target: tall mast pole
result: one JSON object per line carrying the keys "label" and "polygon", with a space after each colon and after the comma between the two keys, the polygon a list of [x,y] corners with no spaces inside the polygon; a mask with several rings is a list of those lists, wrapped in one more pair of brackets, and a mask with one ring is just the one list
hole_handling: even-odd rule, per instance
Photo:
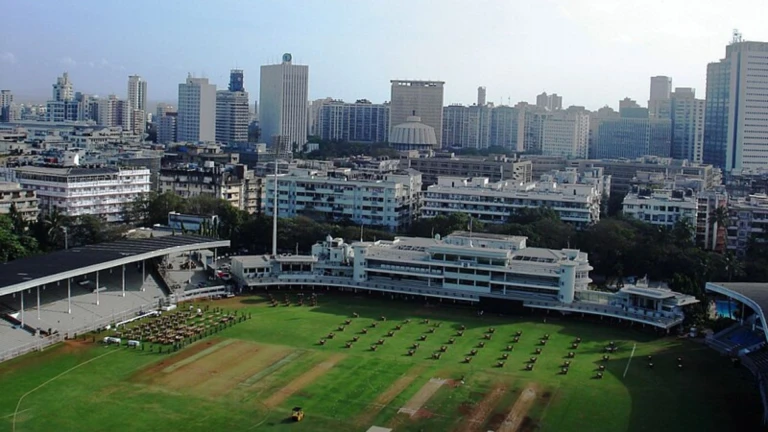
{"label": "tall mast pole", "polygon": [[274,172],[273,208],[272,247],[272,256],[277,257],[277,235],[278,213],[278,164],[279,150],[281,138],[279,136],[275,145]]}

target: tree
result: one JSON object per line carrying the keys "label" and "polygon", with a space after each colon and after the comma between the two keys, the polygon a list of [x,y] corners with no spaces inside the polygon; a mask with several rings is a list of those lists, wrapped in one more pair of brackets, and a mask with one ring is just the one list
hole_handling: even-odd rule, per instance
{"label": "tree", "polygon": [[[703,290],[704,282],[681,274],[674,274],[668,286],[673,290],[685,294],[694,296],[699,299],[704,300],[704,292]],[[698,304],[690,306],[687,311],[686,320],[692,323],[699,323],[707,320],[708,302],[702,300]]]}
{"label": "tree", "polygon": [[151,200],[158,195],[154,192],[148,195],[141,195],[124,207],[123,221],[124,223],[147,227],[152,225],[150,214],[150,210]]}
{"label": "tree", "polygon": [[116,241],[122,238],[127,230],[128,226],[124,224],[109,224],[103,218],[96,215],[83,215],[71,220],[68,230],[70,241],[70,246],[83,246],[93,244]]}
{"label": "tree", "polygon": [[33,229],[36,240],[47,250],[54,250],[63,249],[66,243],[64,230],[68,228],[71,222],[69,217],[55,209],[47,214],[39,216],[37,226]]}
{"label": "tree", "polygon": [[710,217],[712,221],[711,232],[712,241],[711,246],[712,251],[717,249],[717,242],[719,235],[720,230],[723,230],[727,228],[727,224],[729,219],[729,215],[727,207],[723,206],[717,206],[713,211]]}
{"label": "tree", "polygon": [[319,149],[306,155],[307,159],[325,160],[330,159],[363,155],[375,157],[386,156],[391,158],[395,158],[399,156],[398,152],[392,148],[386,143],[356,143],[340,141],[320,140],[315,140],[319,145]]}
{"label": "tree", "polygon": [[626,194],[612,193],[607,201],[607,209],[606,207],[607,216],[611,217],[618,215],[622,211],[623,201]]}
{"label": "tree", "polygon": [[[432,237],[436,234],[440,234],[441,236],[445,236],[455,231],[461,231],[468,230],[471,218],[467,213],[455,212],[447,216],[441,215],[431,218],[420,219],[413,222],[408,231],[409,235],[419,237]],[[479,220],[472,220],[472,230],[479,232],[484,232],[484,226]]]}
{"label": "tree", "polygon": [[590,262],[597,273],[604,276],[608,279],[615,278],[621,278],[626,275],[627,269],[625,268],[637,243],[637,232],[632,223],[620,218],[603,219],[579,233],[577,244],[580,249],[589,254]]}
{"label": "tree", "polygon": [[15,232],[19,233],[23,233],[27,231],[29,225],[17,208],[16,203],[12,203],[9,211],[8,215],[11,221]]}
{"label": "tree", "polygon": [[545,207],[528,208],[528,207],[517,209],[509,216],[508,220],[510,223],[525,224],[530,224],[542,220],[560,220],[558,215],[551,207],[543,206]]}
{"label": "tree", "polygon": [[7,215],[0,215],[0,263],[3,263],[30,255],[37,251],[37,243],[35,239],[25,233],[20,233],[15,229],[13,220]]}
{"label": "tree", "polygon": [[689,218],[682,218],[676,222],[671,229],[670,232],[672,239],[677,246],[681,248],[685,248],[693,246],[694,244],[695,227]]}
{"label": "tree", "polygon": [[738,280],[743,278],[745,275],[745,268],[743,263],[731,252],[727,252],[724,256],[725,269],[727,278],[729,282],[734,280],[735,277]]}
{"label": "tree", "polygon": [[161,224],[167,224],[168,218],[168,214],[171,212],[177,212],[182,213],[186,212],[186,202],[183,198],[176,194],[171,192],[166,192],[162,193],[151,193],[146,206],[146,210],[148,221],[148,225]]}

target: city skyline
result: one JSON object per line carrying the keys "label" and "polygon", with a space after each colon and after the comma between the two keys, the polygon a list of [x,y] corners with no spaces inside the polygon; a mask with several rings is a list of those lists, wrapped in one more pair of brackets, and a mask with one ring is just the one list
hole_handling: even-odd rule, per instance
{"label": "city skyline", "polygon": [[[0,87],[13,90],[16,101],[44,102],[56,77],[68,71],[78,91],[103,96],[114,93],[123,98],[126,75],[139,74],[152,86],[148,102],[175,102],[177,85],[188,75],[205,76],[220,89],[226,88],[230,68],[243,69],[255,100],[260,65],[276,63],[284,52],[292,52],[296,63],[312,66],[309,99],[332,97],[350,101],[363,98],[376,102],[388,101],[390,79],[445,80],[445,103],[473,104],[478,86],[486,86],[488,102],[499,103],[535,102],[536,95],[545,91],[563,96],[563,106],[583,105],[592,110],[607,105],[615,107],[625,95],[644,104],[648,99],[648,77],[662,75],[672,77],[674,87],[690,87],[704,94],[707,63],[722,57],[722,46],[729,41],[732,28],[737,27],[747,40],[768,40],[768,32],[760,22],[768,7],[756,1],[688,8],[684,2],[654,2],[641,8],[597,1],[577,6],[559,0],[523,7],[499,2],[488,2],[460,8],[458,3],[446,2],[441,9],[431,8],[429,2],[408,2],[405,9],[395,5],[288,2],[268,5],[227,1],[210,8],[210,3],[190,2],[188,7],[139,1],[129,7],[148,10],[141,17],[143,32],[135,34],[136,22],[118,18],[133,15],[125,4],[98,5],[88,1],[38,4],[14,3],[5,7],[8,37],[0,41]],[[29,17],[51,24],[30,33]],[[232,40],[261,40],[242,49],[231,46]],[[254,28],[250,15],[258,16],[265,25]],[[92,23],[110,21],[110,33]],[[339,7],[346,12],[341,16],[329,12]],[[127,39],[123,30],[133,32]]]}

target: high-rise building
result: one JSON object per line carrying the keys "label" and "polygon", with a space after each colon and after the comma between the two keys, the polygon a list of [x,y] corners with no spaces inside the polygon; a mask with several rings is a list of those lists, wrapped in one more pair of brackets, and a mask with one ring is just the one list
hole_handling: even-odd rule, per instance
{"label": "high-rise building", "polygon": [[250,122],[249,103],[249,94],[244,90],[243,75],[243,70],[235,69],[230,72],[230,81],[228,90],[222,90],[217,92],[216,99],[216,141],[223,143],[235,143],[248,141],[248,127]]}
{"label": "high-rise building", "polygon": [[705,101],[701,99],[696,99],[694,88],[676,88],[670,97],[671,105],[672,133],[672,147],[671,156],[676,159],[687,159],[693,162],[701,163],[703,157]]}
{"label": "high-rise building", "polygon": [[118,126],[122,124],[123,119],[121,102],[116,95],[110,95],[105,98],[101,98],[96,101],[97,124],[101,126],[110,127]]}
{"label": "high-rise building", "polygon": [[239,69],[232,69],[230,72],[230,79],[228,87],[228,90],[232,92],[245,92],[244,83],[244,75],[243,70]]}
{"label": "high-rise building", "polygon": [[147,111],[147,82],[137,75],[130,75],[128,82],[128,102],[132,109]]}
{"label": "high-rise building", "polygon": [[292,151],[297,150],[307,142],[308,114],[308,84],[309,76],[308,65],[293,65],[291,54],[287,53],[282,56],[282,63],[273,65],[261,65],[259,116],[262,140],[268,143],[284,142],[290,145]]}
{"label": "high-rise building", "polygon": [[671,119],[658,119],[627,117],[614,118],[600,119],[591,143],[595,148],[590,150],[590,156],[596,158],[636,158],[648,155],[663,157],[669,157],[671,149]]}
{"label": "high-rise building", "polygon": [[4,107],[9,106],[12,102],[13,104],[13,95],[11,91],[12,90],[0,90],[0,107]]}
{"label": "high-rise building", "polygon": [[62,76],[57,78],[57,82],[53,86],[52,97],[51,101],[68,101],[74,99],[74,91],[72,82],[69,79],[68,73],[64,72]]}
{"label": "high-rise building", "polygon": [[333,102],[340,102],[336,101],[329,97],[321,99],[317,99],[313,101],[309,104],[308,125],[308,136],[320,136],[321,134],[320,127],[321,129],[320,120],[321,110],[325,104]]}
{"label": "high-rise building", "polygon": [[648,103],[649,117],[652,118],[671,118],[671,102],[672,78],[665,76],[656,76],[651,77],[650,88],[650,95]]}
{"label": "high-rise building", "polygon": [[491,109],[490,124],[490,145],[502,147],[509,150],[518,151],[517,143],[518,133],[518,109],[508,106],[498,106]]}
{"label": "high-rise building", "polygon": [[53,122],[74,121],[78,121],[78,104],[73,97],[75,96],[72,82],[69,79],[68,73],[66,71],[62,76],[57,78],[56,84],[53,84],[52,99],[47,102],[46,107],[46,120]]}
{"label": "high-rise building", "polygon": [[159,118],[158,123],[157,142],[163,144],[177,142],[177,117],[178,113],[174,111],[166,111],[163,116]]}
{"label": "high-rise building", "polygon": [[388,141],[389,135],[389,114],[390,108],[389,104],[374,104],[364,99],[351,103],[346,103],[342,101],[328,101],[321,104],[318,117],[317,134],[324,140],[379,143]]}
{"label": "high-rise building", "polygon": [[765,90],[768,86],[768,43],[760,42],[742,41],[741,36],[736,34],[732,43],[727,46],[724,59],[707,65],[707,81],[703,160],[728,172],[736,170],[768,167],[768,98]]}
{"label": "high-rise building", "polygon": [[216,109],[216,142],[227,143],[248,142],[248,129],[250,115],[249,110],[248,93],[244,91],[233,91],[223,90],[217,92]]}
{"label": "high-rise building", "polygon": [[12,111],[11,106],[13,103],[13,95],[11,90],[0,90],[0,122],[8,122],[16,120],[12,116]]}
{"label": "high-rise building", "polygon": [[489,147],[490,143],[491,113],[491,107],[484,105],[473,105],[469,107],[457,104],[444,107],[443,114],[443,147],[473,148],[480,149]]}
{"label": "high-rise building", "polygon": [[452,104],[443,108],[443,126],[442,137],[443,147],[450,148],[461,147],[465,147],[466,132],[468,120],[466,106],[459,104]]}
{"label": "high-rise building", "polygon": [[90,95],[79,92],[75,92],[75,100],[77,103],[77,117],[78,121],[97,121],[97,114],[94,109],[94,99]]}
{"label": "high-rise building", "polygon": [[559,156],[569,158],[588,158],[589,131],[589,115],[585,112],[577,112],[559,111],[548,116],[543,123],[542,146],[542,155],[549,156]]}
{"label": "high-rise building", "polygon": [[642,118],[646,119],[650,117],[648,108],[641,107],[635,100],[625,97],[624,99],[619,101],[619,112],[621,117],[626,118]]}
{"label": "high-rise building", "polygon": [[518,151],[523,151],[533,153],[540,153],[542,149],[543,126],[545,120],[552,114],[545,109],[522,102],[514,106],[518,110],[517,143]]}
{"label": "high-rise building", "polygon": [[130,110],[129,115],[130,118],[129,129],[135,133],[140,134],[146,130],[147,104],[147,82],[137,75],[131,75],[128,80],[127,101]]}
{"label": "high-rise building", "polygon": [[562,96],[560,96],[555,93],[549,95],[545,92],[541,93],[543,94],[537,95],[536,102],[536,106],[543,109],[550,111],[562,110]]}
{"label": "high-rise building", "polygon": [[176,111],[175,107],[169,104],[165,103],[158,103],[156,108],[156,112],[153,121],[159,122],[162,117],[165,116],[166,113],[171,112],[176,113]]}
{"label": "high-rise building", "polygon": [[101,98],[90,104],[92,108],[92,112],[98,125],[108,127],[115,127],[119,126],[124,130],[129,130],[134,131],[132,128],[137,119],[137,114],[133,111],[141,111],[131,109],[128,101],[118,99],[116,95],[110,95],[106,98]]}
{"label": "high-rise building", "polygon": [[477,98],[477,105],[480,106],[485,106],[486,104],[486,87],[482,86],[479,86],[477,90],[478,93]]}
{"label": "high-rise building", "polygon": [[177,140],[192,142],[204,141],[211,142],[215,141],[216,125],[216,86],[209,83],[207,78],[195,78],[188,76],[186,82],[179,85],[177,127]]}
{"label": "high-rise building", "polygon": [[393,127],[407,122],[408,117],[416,115],[421,118],[421,122],[434,128],[438,148],[442,147],[443,119],[443,103],[444,81],[425,81],[391,80],[390,127],[390,133]]}

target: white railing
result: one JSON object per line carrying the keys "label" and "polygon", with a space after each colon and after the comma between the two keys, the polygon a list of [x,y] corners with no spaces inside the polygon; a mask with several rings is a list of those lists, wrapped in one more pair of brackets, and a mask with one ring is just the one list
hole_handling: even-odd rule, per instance
{"label": "white railing", "polygon": [[176,294],[170,295],[168,299],[173,303],[177,303],[202,298],[209,298],[215,296],[228,294],[227,286],[221,285],[217,286],[205,287],[186,291]]}
{"label": "white railing", "polygon": [[157,305],[156,303],[142,305],[92,322],[77,328],[67,330],[66,332],[53,334],[21,346],[11,348],[0,353],[0,363],[28,353],[36,351],[41,351],[50,346],[62,341],[67,337],[72,337],[93,331],[106,326],[126,319],[135,316],[137,312],[154,309]]}

